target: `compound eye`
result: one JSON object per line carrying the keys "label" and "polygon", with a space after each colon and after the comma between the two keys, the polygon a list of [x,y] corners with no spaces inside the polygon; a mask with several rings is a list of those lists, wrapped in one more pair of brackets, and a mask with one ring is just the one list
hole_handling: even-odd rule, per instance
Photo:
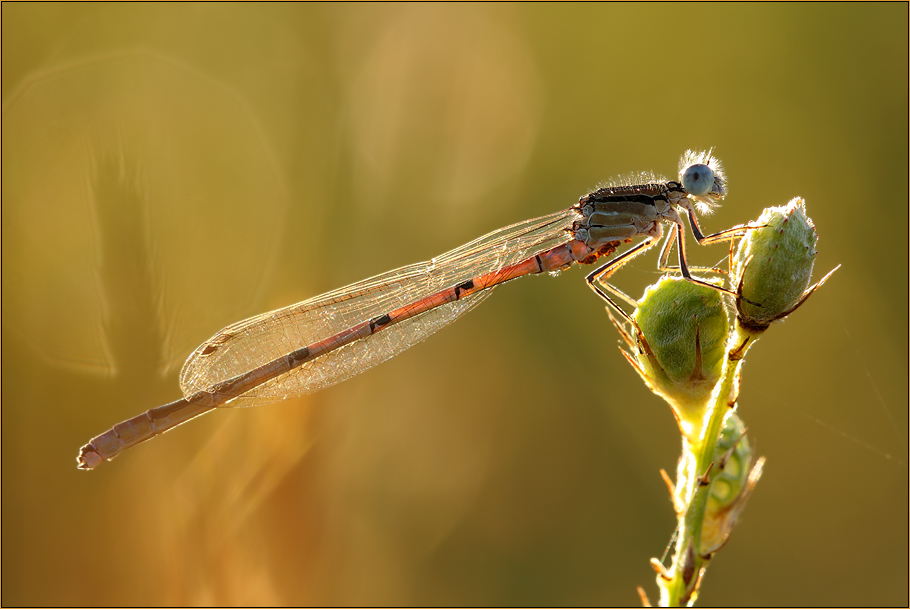
{"label": "compound eye", "polygon": [[713,188],[715,184],[715,173],[707,164],[693,164],[686,168],[681,177],[683,186],[688,193],[695,197],[701,197],[707,195]]}

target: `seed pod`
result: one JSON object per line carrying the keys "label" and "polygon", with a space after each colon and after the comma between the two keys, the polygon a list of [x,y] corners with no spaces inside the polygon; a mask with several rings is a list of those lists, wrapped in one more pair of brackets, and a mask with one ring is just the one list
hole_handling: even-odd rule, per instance
{"label": "seed pod", "polygon": [[736,413],[731,412],[725,421],[725,425],[715,447],[714,458],[715,467],[712,467],[709,494],[702,526],[699,552],[703,556],[711,554],[721,548],[729,537],[737,518],[744,507],[761,475],[764,461],[761,457],[752,468],[753,450],[745,434],[745,427]]}

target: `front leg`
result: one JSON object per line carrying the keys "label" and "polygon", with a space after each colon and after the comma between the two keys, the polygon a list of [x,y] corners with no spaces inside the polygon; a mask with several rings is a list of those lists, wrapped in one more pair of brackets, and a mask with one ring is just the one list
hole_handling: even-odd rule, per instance
{"label": "front leg", "polygon": [[[747,229],[756,228],[750,225],[739,225],[732,228],[707,236],[701,236],[701,240],[698,244],[705,245],[726,241],[730,241],[730,250],[729,254],[730,266],[732,269],[732,256],[734,241],[736,238],[742,236]],[[681,272],[679,265],[670,265],[669,260],[673,245],[676,241],[677,230],[670,230],[661,250],[658,266],[659,271]],[[701,272],[722,274],[727,276],[728,270],[717,268],[717,266],[709,267],[690,265],[688,270],[696,270]]]}
{"label": "front leg", "polygon": [[687,216],[696,241],[701,245],[705,245],[725,241],[730,241],[740,236],[743,236],[747,230],[759,227],[750,225],[738,225],[728,229],[709,235],[705,236],[702,232],[698,223],[694,210],[689,207],[683,207]]}

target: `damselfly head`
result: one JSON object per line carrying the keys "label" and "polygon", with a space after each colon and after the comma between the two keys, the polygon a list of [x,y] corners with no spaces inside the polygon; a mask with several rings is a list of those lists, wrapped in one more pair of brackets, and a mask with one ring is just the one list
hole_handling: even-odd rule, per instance
{"label": "damselfly head", "polygon": [[701,213],[710,213],[720,202],[726,194],[726,178],[720,161],[711,154],[711,150],[705,151],[695,151],[687,150],[680,160],[679,171],[679,180]]}

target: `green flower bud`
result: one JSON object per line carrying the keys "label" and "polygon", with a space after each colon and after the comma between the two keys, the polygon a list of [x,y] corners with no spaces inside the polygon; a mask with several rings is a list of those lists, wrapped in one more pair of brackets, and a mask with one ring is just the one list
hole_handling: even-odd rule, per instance
{"label": "green flower bud", "polygon": [[742,326],[756,332],[761,332],[775,320],[783,318],[797,308],[812,291],[807,291],[811,277],[816,254],[817,236],[814,225],[806,213],[804,199],[796,197],[785,206],[765,209],[756,224],[760,227],[748,231],[739,244],[734,261],[733,276],[738,278],[737,300],[738,318]]}
{"label": "green flower bud", "polygon": [[688,438],[701,427],[706,401],[721,375],[730,323],[722,295],[719,291],[695,284],[678,277],[665,276],[648,288],[633,316],[638,328],[636,362],[636,369],[653,391],[661,396],[671,404],[683,434]]}
{"label": "green flower bud", "polygon": [[731,412],[719,437],[714,452],[714,466],[710,473],[710,488],[701,531],[700,554],[704,556],[715,552],[724,545],[761,474],[764,460],[760,458],[752,468],[753,450],[745,434],[745,427],[737,415]]}

